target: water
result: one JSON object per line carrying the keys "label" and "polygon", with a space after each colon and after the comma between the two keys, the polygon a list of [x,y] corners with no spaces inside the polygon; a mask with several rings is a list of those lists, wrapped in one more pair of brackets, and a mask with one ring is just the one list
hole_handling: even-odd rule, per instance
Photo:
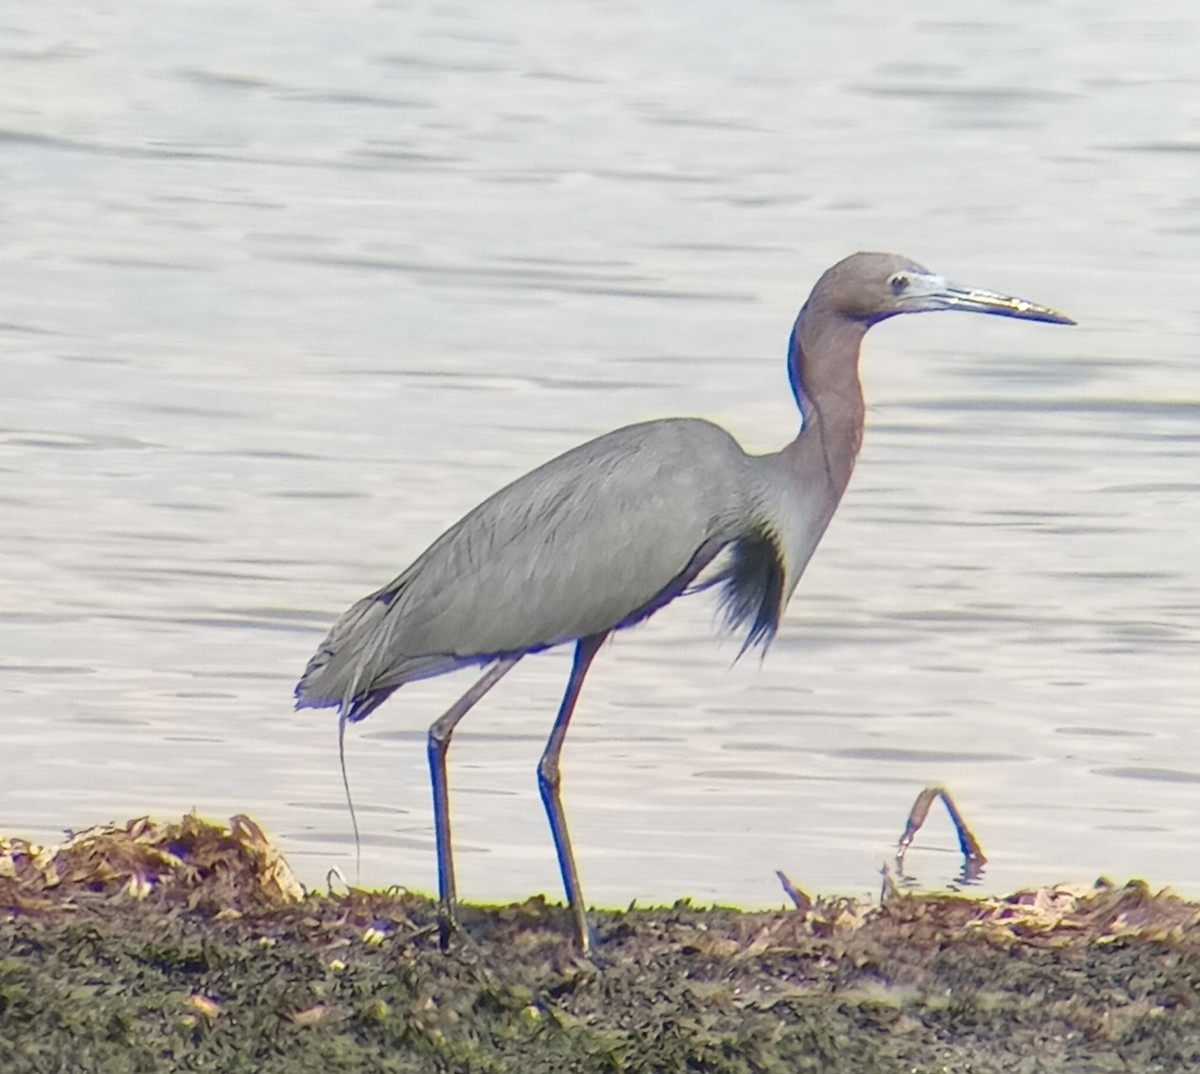
{"label": "water", "polygon": [[[589,898],[607,904],[690,896],[753,905],[778,904],[775,868],[817,891],[869,892],[921,785],[948,783],[991,854],[986,887],[1135,874],[1200,894],[1193,838],[1200,821],[1197,661],[1200,651],[1200,244],[1199,11],[1182,0],[1137,15],[1118,3],[1056,1],[972,14],[960,5],[702,4],[347,5],[134,3],[18,5],[0,15],[0,707],[0,820],[3,830],[52,841],[66,828],[143,814],[248,812],[264,823],[306,883],[354,866],[330,712],[291,713],[290,688],[334,616],[405,566],[443,528],[494,488],[577,441],[623,423],[673,413],[712,416],[757,450],[776,449],[796,430],[782,358],[792,316],[821,269],[855,248],[897,249],[970,284],[1015,292],[1072,313],[1075,330],[951,315],[890,321],[865,346],[870,425],[856,476],[767,660],[734,662],[735,644],[714,645],[711,605],[684,601],[609,646],[596,663],[564,754],[565,792]],[[526,660],[463,725],[451,756],[461,888],[467,898],[508,899],[559,886],[532,772],[568,669],[565,651]],[[368,884],[435,885],[423,728],[469,681],[464,676],[409,686],[348,738]],[[922,881],[941,884],[957,872],[948,825],[938,813],[909,858]]]}

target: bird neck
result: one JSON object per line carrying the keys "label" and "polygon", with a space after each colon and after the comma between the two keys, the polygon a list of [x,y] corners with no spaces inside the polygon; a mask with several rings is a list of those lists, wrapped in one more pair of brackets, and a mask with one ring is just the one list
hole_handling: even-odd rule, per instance
{"label": "bird neck", "polygon": [[802,418],[802,427],[794,448],[819,448],[828,477],[839,497],[848,484],[861,443],[865,411],[865,404],[858,372],[858,361],[861,342],[868,326],[829,310],[811,309],[807,303],[799,314],[792,333],[789,355],[789,378]]}

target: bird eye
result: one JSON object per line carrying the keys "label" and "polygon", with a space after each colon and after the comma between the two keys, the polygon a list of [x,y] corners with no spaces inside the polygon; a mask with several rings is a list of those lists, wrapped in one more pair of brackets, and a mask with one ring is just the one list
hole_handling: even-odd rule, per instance
{"label": "bird eye", "polygon": [[909,285],[910,281],[909,277],[905,274],[901,273],[896,273],[890,277],[889,284],[893,294],[898,295],[905,291]]}

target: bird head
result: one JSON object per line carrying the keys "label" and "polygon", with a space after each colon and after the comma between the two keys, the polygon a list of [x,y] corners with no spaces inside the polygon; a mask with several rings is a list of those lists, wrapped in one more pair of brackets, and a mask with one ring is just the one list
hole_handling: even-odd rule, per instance
{"label": "bird head", "polygon": [[819,305],[869,326],[896,315],[939,310],[957,310],[1062,324],[1075,324],[1072,319],[1057,311],[1017,297],[982,289],[960,287],[951,283],[944,277],[904,257],[892,254],[861,252],[844,259],[825,272],[818,282],[809,301],[809,305]]}

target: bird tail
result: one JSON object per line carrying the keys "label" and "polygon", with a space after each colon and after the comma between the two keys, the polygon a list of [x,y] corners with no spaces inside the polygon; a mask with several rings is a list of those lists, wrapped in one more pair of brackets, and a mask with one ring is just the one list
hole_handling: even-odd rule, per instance
{"label": "bird tail", "polygon": [[336,621],[308,663],[294,690],[296,708],[339,707],[344,719],[354,722],[363,718],[383,701],[400,683],[378,688],[374,682],[379,658],[390,634],[384,623],[389,603],[381,593],[375,593],[358,601]]}
{"label": "bird tail", "polygon": [[398,636],[403,632],[404,610],[396,601],[403,589],[402,582],[394,582],[354,603],[335,623],[307,665],[294,690],[295,709],[337,707],[343,719],[354,723],[366,717],[404,683],[434,676],[463,667],[485,664],[506,654],[411,653],[402,651]]}

